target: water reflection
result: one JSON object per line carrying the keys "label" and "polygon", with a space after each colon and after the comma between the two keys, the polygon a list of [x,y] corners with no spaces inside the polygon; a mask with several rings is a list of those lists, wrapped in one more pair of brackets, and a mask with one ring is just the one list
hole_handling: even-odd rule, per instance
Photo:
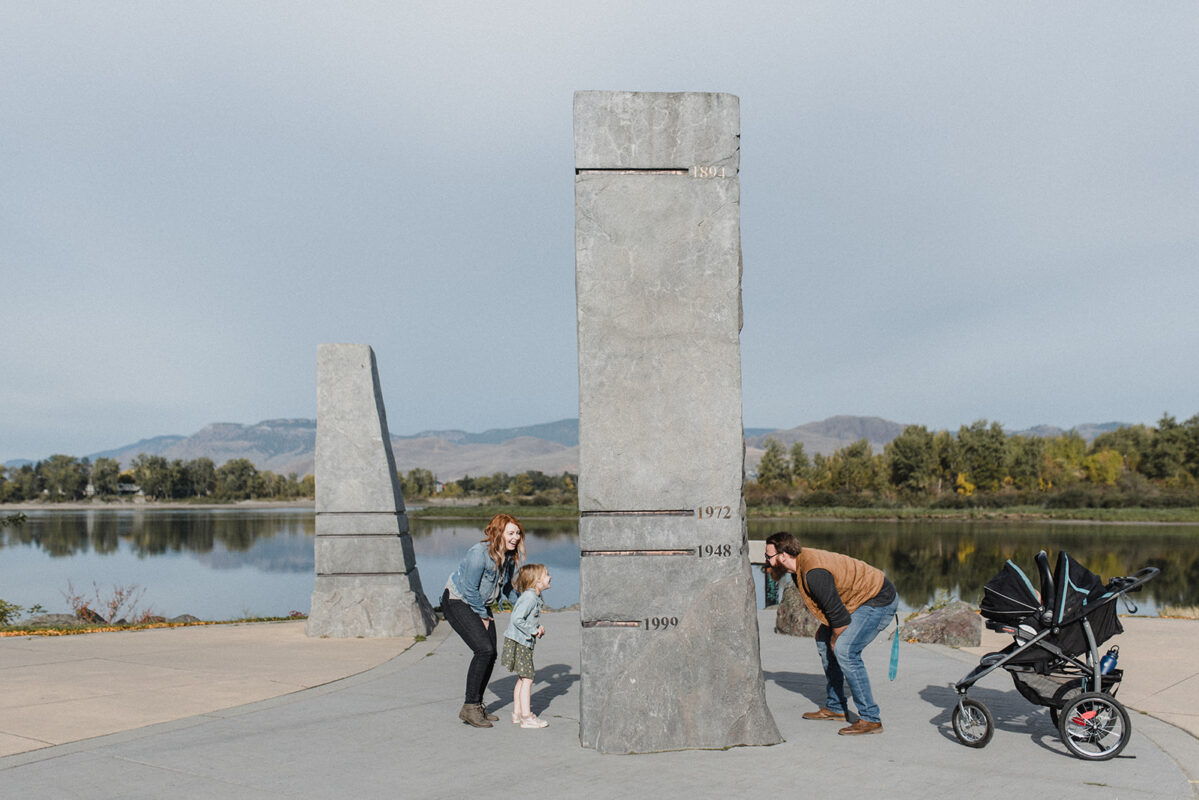
{"label": "water reflection", "polygon": [[[313,583],[315,519],[311,509],[258,509],[31,511],[24,525],[0,529],[0,598],[25,606],[39,604],[58,611],[68,580],[81,587],[96,581],[144,586],[154,605],[167,614],[187,612],[215,620],[250,612],[280,616],[295,608],[306,612]],[[847,553],[883,568],[896,584],[904,609],[921,608],[940,591],[976,603],[983,585],[1009,557],[1032,575],[1032,556],[1042,547],[1054,554],[1061,547],[1101,577],[1128,574],[1149,565],[1162,571],[1137,599],[1146,614],[1163,605],[1199,606],[1199,526],[957,522],[875,522],[751,521],[750,538],[762,539],[775,530],[789,530],[810,546]],[[466,550],[482,538],[482,521],[435,521],[412,519],[411,530],[423,589],[436,605],[446,580]],[[547,564],[555,580],[545,600],[555,608],[578,602],[578,526],[573,520],[527,520],[527,559]]]}
{"label": "water reflection", "polygon": [[1146,566],[1158,567],[1162,573],[1134,598],[1155,608],[1164,605],[1199,605],[1199,526],[964,522],[839,522],[791,521],[783,522],[753,522],[750,526],[750,538],[764,538],[776,530],[788,530],[809,546],[846,553],[884,569],[895,584],[905,607],[920,608],[940,590],[976,604],[983,586],[1009,557],[1030,575],[1035,575],[1033,556],[1042,548],[1053,554],[1063,548],[1075,559],[1104,578],[1131,574]]}

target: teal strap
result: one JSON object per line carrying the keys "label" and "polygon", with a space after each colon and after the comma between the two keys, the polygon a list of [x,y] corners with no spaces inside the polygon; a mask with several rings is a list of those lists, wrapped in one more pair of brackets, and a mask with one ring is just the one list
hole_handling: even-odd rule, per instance
{"label": "teal strap", "polygon": [[894,681],[897,675],[899,652],[899,623],[898,616],[896,613],[896,628],[893,637],[893,642],[889,670],[889,680]]}

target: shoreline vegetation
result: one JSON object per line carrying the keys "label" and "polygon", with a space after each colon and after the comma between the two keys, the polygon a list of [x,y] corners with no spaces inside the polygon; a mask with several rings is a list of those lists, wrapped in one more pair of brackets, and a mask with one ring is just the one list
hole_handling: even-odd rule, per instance
{"label": "shoreline vegetation", "polygon": [[[1155,427],[1137,424],[1103,432],[1088,443],[1076,430],[1052,437],[1007,434],[999,423],[980,420],[953,432],[909,425],[876,454],[866,438],[828,454],[807,454],[801,441],[786,445],[767,436],[755,471],[748,472],[743,495],[750,518],[895,520],[921,519],[1181,523],[1199,522],[1199,413],[1182,422],[1165,413]],[[247,501],[285,506],[310,505],[315,497],[315,476],[261,472],[246,458],[231,459],[218,468],[211,459],[173,460],[142,453],[124,471],[114,458],[90,459],[58,454],[35,464],[0,468],[0,514],[28,503],[50,502],[36,507],[66,507],[93,497],[90,509],[127,501],[148,508],[229,506]],[[396,475],[413,516],[476,518],[495,508],[534,518],[576,518],[578,505],[577,474],[548,475],[535,469],[512,475],[504,472],[442,481],[429,469],[415,468]]]}
{"label": "shoreline vegetation", "polygon": [[[747,507],[747,520],[910,521],[953,521],[1024,522],[1036,521],[1074,523],[1199,525],[1199,505],[1155,508],[1133,507],[1094,508],[1048,508],[1033,505],[957,508],[940,508],[918,505],[887,507],[758,505]],[[32,501],[0,505],[0,521],[29,511],[143,510],[147,511],[200,509],[315,509],[313,499],[277,500],[244,500],[227,502],[122,500],[97,498],[90,501]],[[498,513],[515,513],[522,518],[553,520],[577,520],[579,513],[576,505],[526,505],[457,499],[447,501],[417,498],[405,511],[410,518],[486,520]]]}

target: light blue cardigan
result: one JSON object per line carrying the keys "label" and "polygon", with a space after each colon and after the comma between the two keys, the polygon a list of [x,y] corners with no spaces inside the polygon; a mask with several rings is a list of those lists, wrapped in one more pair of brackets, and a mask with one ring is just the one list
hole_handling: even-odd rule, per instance
{"label": "light blue cardigan", "polygon": [[527,647],[533,647],[539,625],[540,612],[544,605],[542,598],[534,589],[527,589],[520,596],[514,605],[508,627],[504,634],[505,638],[511,639]]}

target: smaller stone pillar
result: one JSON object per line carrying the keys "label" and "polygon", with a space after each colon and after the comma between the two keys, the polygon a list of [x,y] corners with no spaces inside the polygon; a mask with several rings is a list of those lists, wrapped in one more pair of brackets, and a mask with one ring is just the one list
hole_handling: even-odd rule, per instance
{"label": "smaller stone pillar", "polygon": [[315,584],[306,631],[308,636],[342,638],[427,635],[436,625],[436,617],[421,587],[392,449],[373,350],[365,344],[322,344],[318,346],[317,394]]}

